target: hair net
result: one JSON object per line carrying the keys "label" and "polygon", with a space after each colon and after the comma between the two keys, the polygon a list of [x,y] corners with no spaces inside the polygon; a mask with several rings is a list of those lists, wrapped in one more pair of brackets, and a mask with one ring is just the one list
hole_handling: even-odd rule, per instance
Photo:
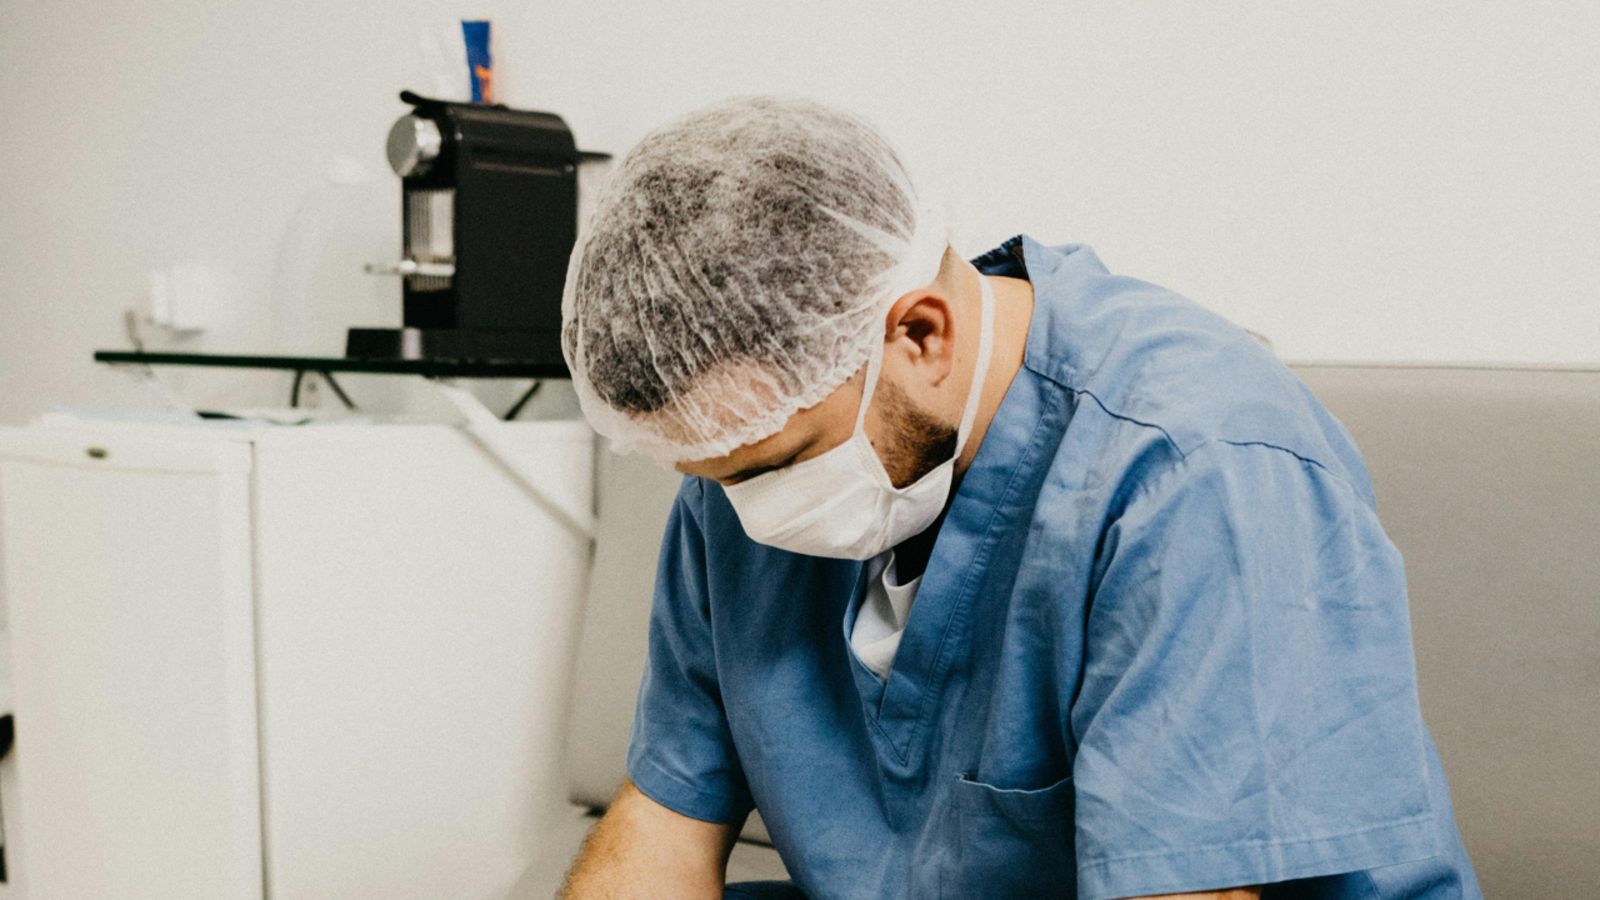
{"label": "hair net", "polygon": [[750,97],[729,100],[689,115],[646,136],[618,165],[573,252],[563,298],[563,348],[584,414],[619,452],[637,451],[665,463],[716,457],[776,433],[793,413],[818,403],[859,369],[884,338],[884,315],[895,299],[934,280],[948,242],[942,216],[916,193],[900,159],[878,132],[857,118],[804,99]]}

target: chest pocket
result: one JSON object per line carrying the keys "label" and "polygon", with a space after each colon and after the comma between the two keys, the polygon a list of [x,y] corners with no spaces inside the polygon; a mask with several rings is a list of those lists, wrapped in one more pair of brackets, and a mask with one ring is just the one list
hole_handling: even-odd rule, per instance
{"label": "chest pocket", "polygon": [[955,851],[948,856],[948,868],[940,873],[940,896],[950,898],[1076,898],[1073,782],[1070,776],[1044,788],[1029,790],[1006,789],[975,781],[960,775],[951,795]]}

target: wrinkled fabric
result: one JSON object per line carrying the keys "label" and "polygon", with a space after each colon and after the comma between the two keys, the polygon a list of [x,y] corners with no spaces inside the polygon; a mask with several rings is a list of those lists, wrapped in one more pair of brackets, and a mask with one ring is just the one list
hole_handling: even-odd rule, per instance
{"label": "wrinkled fabric", "polygon": [[1062,897],[1090,900],[1267,884],[1266,898],[1467,898],[1480,896],[1453,819],[1444,775],[1419,712],[1401,558],[1380,528],[1369,478],[1351,438],[1294,376],[1245,332],[1166,290],[1109,273],[1086,247],[1048,248],[1022,236],[977,260],[981,271],[1031,279],[1036,297],[1024,360],[948,510],[887,678],[881,681],[852,653],[848,639],[864,592],[862,564],[800,556],[751,543],[715,482],[685,480],[664,541],[628,768],[639,789],[680,814],[728,822],[757,807],[797,887],[817,898]]}

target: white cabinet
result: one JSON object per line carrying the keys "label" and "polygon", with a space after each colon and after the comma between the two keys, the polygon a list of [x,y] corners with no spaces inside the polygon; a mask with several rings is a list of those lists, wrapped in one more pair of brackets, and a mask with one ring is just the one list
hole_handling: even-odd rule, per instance
{"label": "white cabinet", "polygon": [[566,718],[572,639],[589,556],[589,540],[571,526],[592,504],[592,435],[581,422],[509,423],[495,429],[498,460],[460,429],[448,425],[166,426],[103,424],[0,429],[0,592],[9,626],[18,735],[3,807],[14,898],[197,897],[358,898],[504,897],[540,860],[540,837],[546,818],[562,807],[558,760]]}

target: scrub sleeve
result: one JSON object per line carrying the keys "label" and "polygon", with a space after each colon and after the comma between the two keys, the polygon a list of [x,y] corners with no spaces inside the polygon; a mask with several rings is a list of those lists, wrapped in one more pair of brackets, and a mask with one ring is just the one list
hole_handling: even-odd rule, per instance
{"label": "scrub sleeve", "polygon": [[1078,745],[1074,769],[1079,900],[1227,888],[1367,869],[1419,859],[1436,852],[1401,559],[1380,528],[1369,499],[1322,465],[1271,445],[1214,441],[1196,447],[1160,474],[1135,486],[1107,532],[1088,612],[1083,687],[1070,706],[1070,727]]}
{"label": "scrub sleeve", "polygon": [[722,703],[712,641],[703,534],[699,517],[704,495],[697,479],[686,478],[681,486],[663,540],[649,627],[649,651],[638,697],[627,759],[628,775],[638,789],[662,805],[687,816],[714,823],[741,822],[753,806],[744,774],[740,767]]}

